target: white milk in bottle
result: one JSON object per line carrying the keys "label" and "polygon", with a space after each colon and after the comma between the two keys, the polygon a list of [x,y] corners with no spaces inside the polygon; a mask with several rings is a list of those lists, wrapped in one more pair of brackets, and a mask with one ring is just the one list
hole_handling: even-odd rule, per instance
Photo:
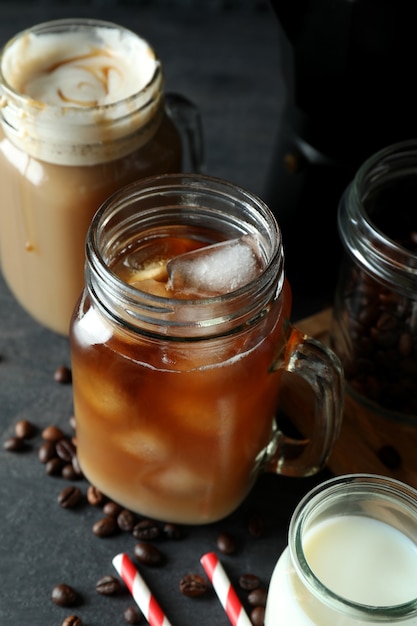
{"label": "white milk in bottle", "polygon": [[[386,478],[360,475],[330,481],[317,490],[310,501],[308,495],[304,510],[303,500],[295,512],[290,526],[289,545],[282,554],[274,570],[269,589],[265,621],[266,626],[363,626],[376,623],[410,625],[417,625],[417,516],[417,500],[413,489]],[[330,492],[324,493],[327,484]]]}

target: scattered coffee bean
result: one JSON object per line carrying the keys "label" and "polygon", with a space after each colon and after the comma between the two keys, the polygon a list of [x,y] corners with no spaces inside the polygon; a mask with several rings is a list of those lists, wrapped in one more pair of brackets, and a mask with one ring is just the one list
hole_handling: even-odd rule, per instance
{"label": "scattered coffee bean", "polygon": [[105,538],[114,535],[118,529],[116,520],[112,517],[107,516],[100,519],[94,524],[92,529],[94,535],[101,538]]}
{"label": "scattered coffee bean", "polygon": [[82,626],[83,622],[82,621],[78,616],[74,615],[70,615],[63,621],[62,626]]}
{"label": "scattered coffee bean", "polygon": [[60,492],[58,496],[58,502],[61,507],[68,509],[73,508],[78,505],[82,497],[82,492],[77,486],[69,485]]}
{"label": "scattered coffee bean", "polygon": [[40,445],[38,452],[38,457],[41,463],[45,464],[51,460],[51,459],[56,458],[56,445],[54,441],[46,440]]}
{"label": "scattered coffee bean", "polygon": [[69,424],[72,430],[75,431],[76,431],[76,419],[74,415],[72,415],[69,419]]}
{"label": "scattered coffee bean", "polygon": [[57,585],[53,588],[51,596],[54,603],[60,606],[64,607],[68,607],[73,606],[79,603],[80,598],[77,592],[70,586],[66,584],[62,583]]}
{"label": "scattered coffee bean", "polygon": [[21,452],[27,449],[27,445],[24,439],[20,437],[14,436],[7,439],[4,443],[4,448],[6,451],[13,452]]}
{"label": "scattered coffee bean", "polygon": [[208,587],[207,582],[205,578],[197,574],[189,574],[182,577],[180,581],[179,586],[180,592],[184,595],[188,597],[198,597],[206,593]]}
{"label": "scattered coffee bean", "polygon": [[63,438],[65,436],[63,431],[58,427],[54,425],[53,425],[46,427],[42,432],[42,438],[46,441],[51,441],[56,442]]}
{"label": "scattered coffee bean", "polygon": [[247,602],[248,600],[249,605],[256,607],[257,606],[261,606],[265,607],[267,598],[267,589],[263,587],[258,587],[250,592],[247,597]]}
{"label": "scattered coffee bean", "polygon": [[64,463],[63,468],[62,466],[61,474],[63,478],[69,481],[73,481],[80,480],[83,476],[76,472],[72,463],[72,462],[68,463]]}
{"label": "scattered coffee bean", "polygon": [[123,507],[120,505],[112,501],[110,501],[105,503],[103,507],[103,511],[106,516],[117,518],[118,515],[121,511]]}
{"label": "scattered coffee bean", "polygon": [[56,457],[54,457],[50,459],[45,463],[45,471],[47,475],[52,476],[58,476],[62,475],[62,471],[64,464],[63,460]]}
{"label": "scattered coffee bean", "polygon": [[56,452],[59,457],[67,463],[71,463],[73,458],[76,453],[76,450],[74,445],[70,439],[66,437],[62,437],[61,439],[56,442]]}
{"label": "scattered coffee bean", "polygon": [[99,594],[108,596],[113,595],[120,593],[122,589],[122,585],[119,579],[111,575],[106,575],[96,582],[96,590]]}
{"label": "scattered coffee bean", "polygon": [[72,374],[71,369],[64,365],[61,365],[55,370],[54,375],[54,380],[59,383],[63,384],[67,384],[72,382]]}
{"label": "scattered coffee bean", "polygon": [[262,519],[259,515],[254,514],[249,517],[248,523],[248,530],[250,535],[254,538],[261,538],[264,534],[264,523]]}
{"label": "scattered coffee bean", "polygon": [[233,536],[230,533],[224,532],[218,536],[217,541],[217,546],[220,551],[224,554],[232,554],[236,551],[237,547],[236,542]]}
{"label": "scattered coffee bean", "polygon": [[17,422],[15,426],[15,433],[17,437],[24,439],[29,439],[35,436],[37,430],[35,425],[31,422],[25,419],[22,419]]}
{"label": "scattered coffee bean", "polygon": [[87,500],[91,506],[98,506],[102,505],[105,499],[105,497],[103,493],[96,487],[92,485],[91,484],[88,488],[87,493]]}
{"label": "scattered coffee bean", "polygon": [[143,614],[141,612],[138,608],[134,606],[129,606],[124,612],[124,618],[127,623],[133,625],[142,623],[144,620]]}
{"label": "scattered coffee bean", "polygon": [[137,516],[132,512],[126,509],[122,509],[116,518],[118,526],[122,531],[127,532],[132,532],[137,521]]}
{"label": "scattered coffee bean", "polygon": [[184,534],[183,529],[179,526],[175,524],[171,523],[164,523],[162,531],[165,537],[170,540],[179,540],[183,538]]}
{"label": "scattered coffee bean", "polygon": [[134,547],[134,555],[138,562],[147,565],[152,566],[156,566],[161,565],[164,561],[164,556],[161,551],[150,543],[142,542],[138,542]]}
{"label": "scattered coffee bean", "polygon": [[146,519],[142,520],[135,525],[132,531],[133,536],[138,540],[142,540],[149,541],[157,539],[161,536],[161,530],[159,526],[156,521]]}
{"label": "scattered coffee bean", "polygon": [[79,478],[84,478],[84,476],[80,465],[79,462],[76,452],[72,458],[72,464],[75,475]]}
{"label": "scattered coffee bean", "polygon": [[265,614],[265,608],[261,606],[257,606],[251,611],[250,616],[251,621],[254,626],[264,626]]}
{"label": "scattered coffee bean", "polygon": [[258,588],[260,586],[261,582],[258,576],[249,573],[245,573],[240,576],[239,580],[239,584],[241,588],[247,591],[251,591]]}

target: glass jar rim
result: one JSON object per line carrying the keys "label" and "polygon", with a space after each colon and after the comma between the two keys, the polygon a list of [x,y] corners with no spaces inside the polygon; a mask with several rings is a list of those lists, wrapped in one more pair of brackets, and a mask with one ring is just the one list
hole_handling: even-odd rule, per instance
{"label": "glass jar rim", "polygon": [[338,230],[345,247],[348,252],[362,268],[385,284],[415,299],[417,287],[417,254],[406,248],[392,239],[378,228],[368,214],[363,202],[365,190],[369,187],[375,188],[390,175],[411,172],[417,176],[417,139],[399,142],[383,148],[371,156],[361,165],[352,181],[348,186],[341,198],[338,211]]}
{"label": "glass jar rim", "polygon": [[[223,179],[203,174],[176,173],[149,177],[137,181],[116,192],[102,204],[91,222],[86,241],[86,284],[93,295],[99,289],[104,297],[97,295],[96,302],[120,302],[110,313],[127,326],[137,323],[151,334],[159,335],[172,333],[176,336],[181,336],[185,329],[192,329],[191,334],[186,333],[189,340],[218,335],[223,337],[225,325],[233,327],[233,333],[262,317],[272,302],[279,297],[283,286],[283,256],[281,232],[273,214],[264,202],[254,194]],[[217,225],[226,225],[230,232],[242,228],[242,234],[249,234],[255,231],[255,221],[262,225],[261,242],[264,247],[265,265],[261,275],[233,291],[220,295],[201,298],[167,298],[140,291],[123,281],[111,268],[111,259],[124,244],[119,228],[134,229],[138,224],[149,230],[162,222],[166,227],[181,223],[187,225],[201,224],[201,217],[210,220]],[[151,201],[151,206],[135,209],[137,203]],[[132,212],[120,219],[120,214],[127,209]],[[181,314],[176,318],[175,313],[181,310]]]}
{"label": "glass jar rim", "polygon": [[352,601],[339,595],[327,587],[316,575],[309,565],[303,550],[302,538],[303,532],[314,514],[324,509],[327,504],[339,497],[346,499],[347,494],[359,496],[366,494],[371,495],[378,494],[383,500],[394,502],[404,511],[412,512],[417,520],[417,490],[407,484],[391,477],[367,473],[354,473],[339,476],[329,479],[318,485],[305,495],[298,504],[290,520],[289,533],[289,550],[292,562],[300,578],[313,595],[320,598],[320,602],[324,602],[331,608],[342,611],[346,614],[367,621],[385,622],[389,620],[394,622],[417,615],[417,591],[415,598],[409,601],[396,605],[374,606]]}

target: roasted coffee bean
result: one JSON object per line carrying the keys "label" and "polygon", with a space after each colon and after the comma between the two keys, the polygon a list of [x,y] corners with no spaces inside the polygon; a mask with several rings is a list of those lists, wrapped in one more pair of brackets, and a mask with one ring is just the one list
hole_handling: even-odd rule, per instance
{"label": "roasted coffee bean", "polygon": [[60,506],[67,509],[72,508],[78,505],[82,497],[82,492],[77,486],[69,485],[60,492],[58,496],[58,502]]}
{"label": "roasted coffee bean", "polygon": [[59,383],[63,384],[67,384],[72,382],[72,374],[71,369],[64,365],[62,365],[58,367],[57,368],[54,373],[54,380]]}
{"label": "roasted coffee bean", "polygon": [[255,607],[257,606],[261,606],[265,607],[267,598],[267,590],[263,587],[258,587],[250,592],[247,597],[248,604]]}
{"label": "roasted coffee bean", "polygon": [[161,530],[159,525],[155,521],[146,519],[142,520],[135,525],[132,531],[133,536],[137,539],[142,540],[149,541],[157,539],[161,536]]}
{"label": "roasted coffee bean", "polygon": [[53,425],[46,427],[42,432],[42,438],[46,441],[51,441],[56,442],[63,438],[65,435],[63,431],[58,427],[54,425]]}
{"label": "roasted coffee bean", "polygon": [[36,426],[31,422],[25,419],[22,419],[17,422],[15,426],[15,433],[17,437],[24,439],[30,439],[34,437],[37,431]]}
{"label": "roasted coffee bean", "polygon": [[134,555],[137,561],[145,565],[154,566],[161,565],[164,561],[164,556],[160,550],[151,544],[146,542],[138,542],[134,547]]}
{"label": "roasted coffee bean", "polygon": [[265,608],[261,606],[257,606],[251,611],[250,616],[251,621],[254,626],[264,626],[265,614]]}
{"label": "roasted coffee bean", "polygon": [[[417,375],[417,328],[414,312],[414,301],[382,285],[367,274],[356,268],[349,271],[340,302],[340,308],[330,334],[331,346],[341,357],[347,383],[355,392],[383,409],[397,413],[417,415],[417,389],[415,382]],[[347,346],[346,337],[350,338]]]}
{"label": "roasted coffee bean", "polygon": [[183,538],[184,534],[183,529],[179,526],[175,524],[171,523],[164,523],[162,531],[165,537],[170,540],[178,540]]}
{"label": "roasted coffee bean", "polygon": [[96,590],[99,594],[108,596],[117,594],[121,592],[122,588],[121,583],[119,579],[111,575],[106,575],[98,580],[96,584]]}
{"label": "roasted coffee bean", "polygon": [[69,481],[74,481],[82,479],[82,475],[76,472],[72,463],[73,462],[68,462],[64,463],[61,472],[62,477]]}
{"label": "roasted coffee bean", "polygon": [[79,603],[80,598],[77,592],[70,586],[66,584],[62,583],[55,586],[52,591],[51,597],[54,603],[60,606],[65,607],[70,607],[75,605]]}
{"label": "roasted coffee bean", "polygon": [[83,624],[82,620],[79,617],[75,615],[71,615],[64,619],[63,623],[62,621],[62,626],[82,626]]}
{"label": "roasted coffee bean", "polygon": [[72,465],[75,473],[79,478],[83,478],[84,476],[80,465],[79,462],[77,454],[75,453],[72,459]]}
{"label": "roasted coffee bean", "polygon": [[261,582],[259,577],[253,574],[245,573],[240,576],[239,580],[239,584],[242,589],[249,591],[256,589],[260,586]]}
{"label": "roasted coffee bean", "polygon": [[118,515],[121,511],[123,507],[117,503],[114,502],[114,501],[110,501],[105,503],[103,507],[103,512],[104,512],[106,516],[117,518]]}
{"label": "roasted coffee bean", "polygon": [[124,612],[124,618],[127,623],[133,625],[142,623],[144,620],[143,614],[141,612],[138,608],[134,606],[129,606]]}
{"label": "roasted coffee bean", "polygon": [[27,445],[24,439],[20,437],[14,436],[7,439],[4,443],[4,448],[6,451],[13,452],[21,452],[27,449]]}
{"label": "roasted coffee bean", "polygon": [[90,505],[95,506],[101,506],[105,500],[105,497],[103,493],[96,487],[92,485],[91,484],[88,488],[87,493],[87,500]]}
{"label": "roasted coffee bean", "polygon": [[202,595],[206,593],[208,587],[207,582],[205,578],[197,574],[187,574],[181,578],[179,585],[180,592],[184,595],[188,597],[197,597]]}
{"label": "roasted coffee bean", "polygon": [[56,445],[54,441],[46,440],[40,445],[38,452],[38,457],[40,462],[44,464],[48,463],[52,459],[57,457],[56,450]]}
{"label": "roasted coffee bean", "polygon": [[64,463],[61,459],[57,457],[53,457],[45,463],[45,471],[47,475],[52,476],[58,476],[62,475],[62,471],[64,464]]}
{"label": "roasted coffee bean", "polygon": [[235,539],[230,533],[224,532],[217,537],[217,546],[220,551],[224,554],[232,554],[236,551],[237,547]]}
{"label": "roasted coffee bean", "polygon": [[248,530],[250,535],[255,538],[261,538],[264,534],[264,523],[261,517],[256,514],[252,514],[248,521]]}
{"label": "roasted coffee bean", "polygon": [[122,509],[117,516],[117,522],[118,526],[122,531],[127,532],[132,532],[133,529],[137,521],[137,516],[132,512],[126,509]]}
{"label": "roasted coffee bean", "polygon": [[111,536],[115,534],[118,529],[116,520],[112,517],[107,516],[100,519],[94,524],[92,529],[94,534],[98,537],[103,538]]}
{"label": "roasted coffee bean", "polygon": [[57,455],[63,460],[68,463],[72,463],[72,459],[76,453],[76,450],[74,445],[70,439],[65,436],[56,442],[56,451]]}
{"label": "roasted coffee bean", "polygon": [[69,424],[72,430],[75,431],[76,431],[76,419],[74,415],[72,415],[69,419]]}

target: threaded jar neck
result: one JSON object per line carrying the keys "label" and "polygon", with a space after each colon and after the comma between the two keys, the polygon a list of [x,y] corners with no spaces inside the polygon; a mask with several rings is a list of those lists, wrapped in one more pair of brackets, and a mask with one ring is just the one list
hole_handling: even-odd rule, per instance
{"label": "threaded jar neck", "polygon": [[[86,286],[95,303],[117,322],[134,330],[157,336],[181,338],[188,340],[234,333],[255,323],[266,315],[282,290],[284,278],[281,235],[274,217],[266,205],[254,195],[223,180],[201,175],[173,174],[141,180],[119,191],[106,201],[95,215],[88,233],[86,247]],[[232,292],[210,297],[183,299],[167,298],[147,293],[131,286],[119,278],[112,269],[118,258],[139,241],[169,235],[173,226],[186,234],[196,228],[221,234],[224,240],[254,234],[258,237],[264,268],[258,277]]]}

